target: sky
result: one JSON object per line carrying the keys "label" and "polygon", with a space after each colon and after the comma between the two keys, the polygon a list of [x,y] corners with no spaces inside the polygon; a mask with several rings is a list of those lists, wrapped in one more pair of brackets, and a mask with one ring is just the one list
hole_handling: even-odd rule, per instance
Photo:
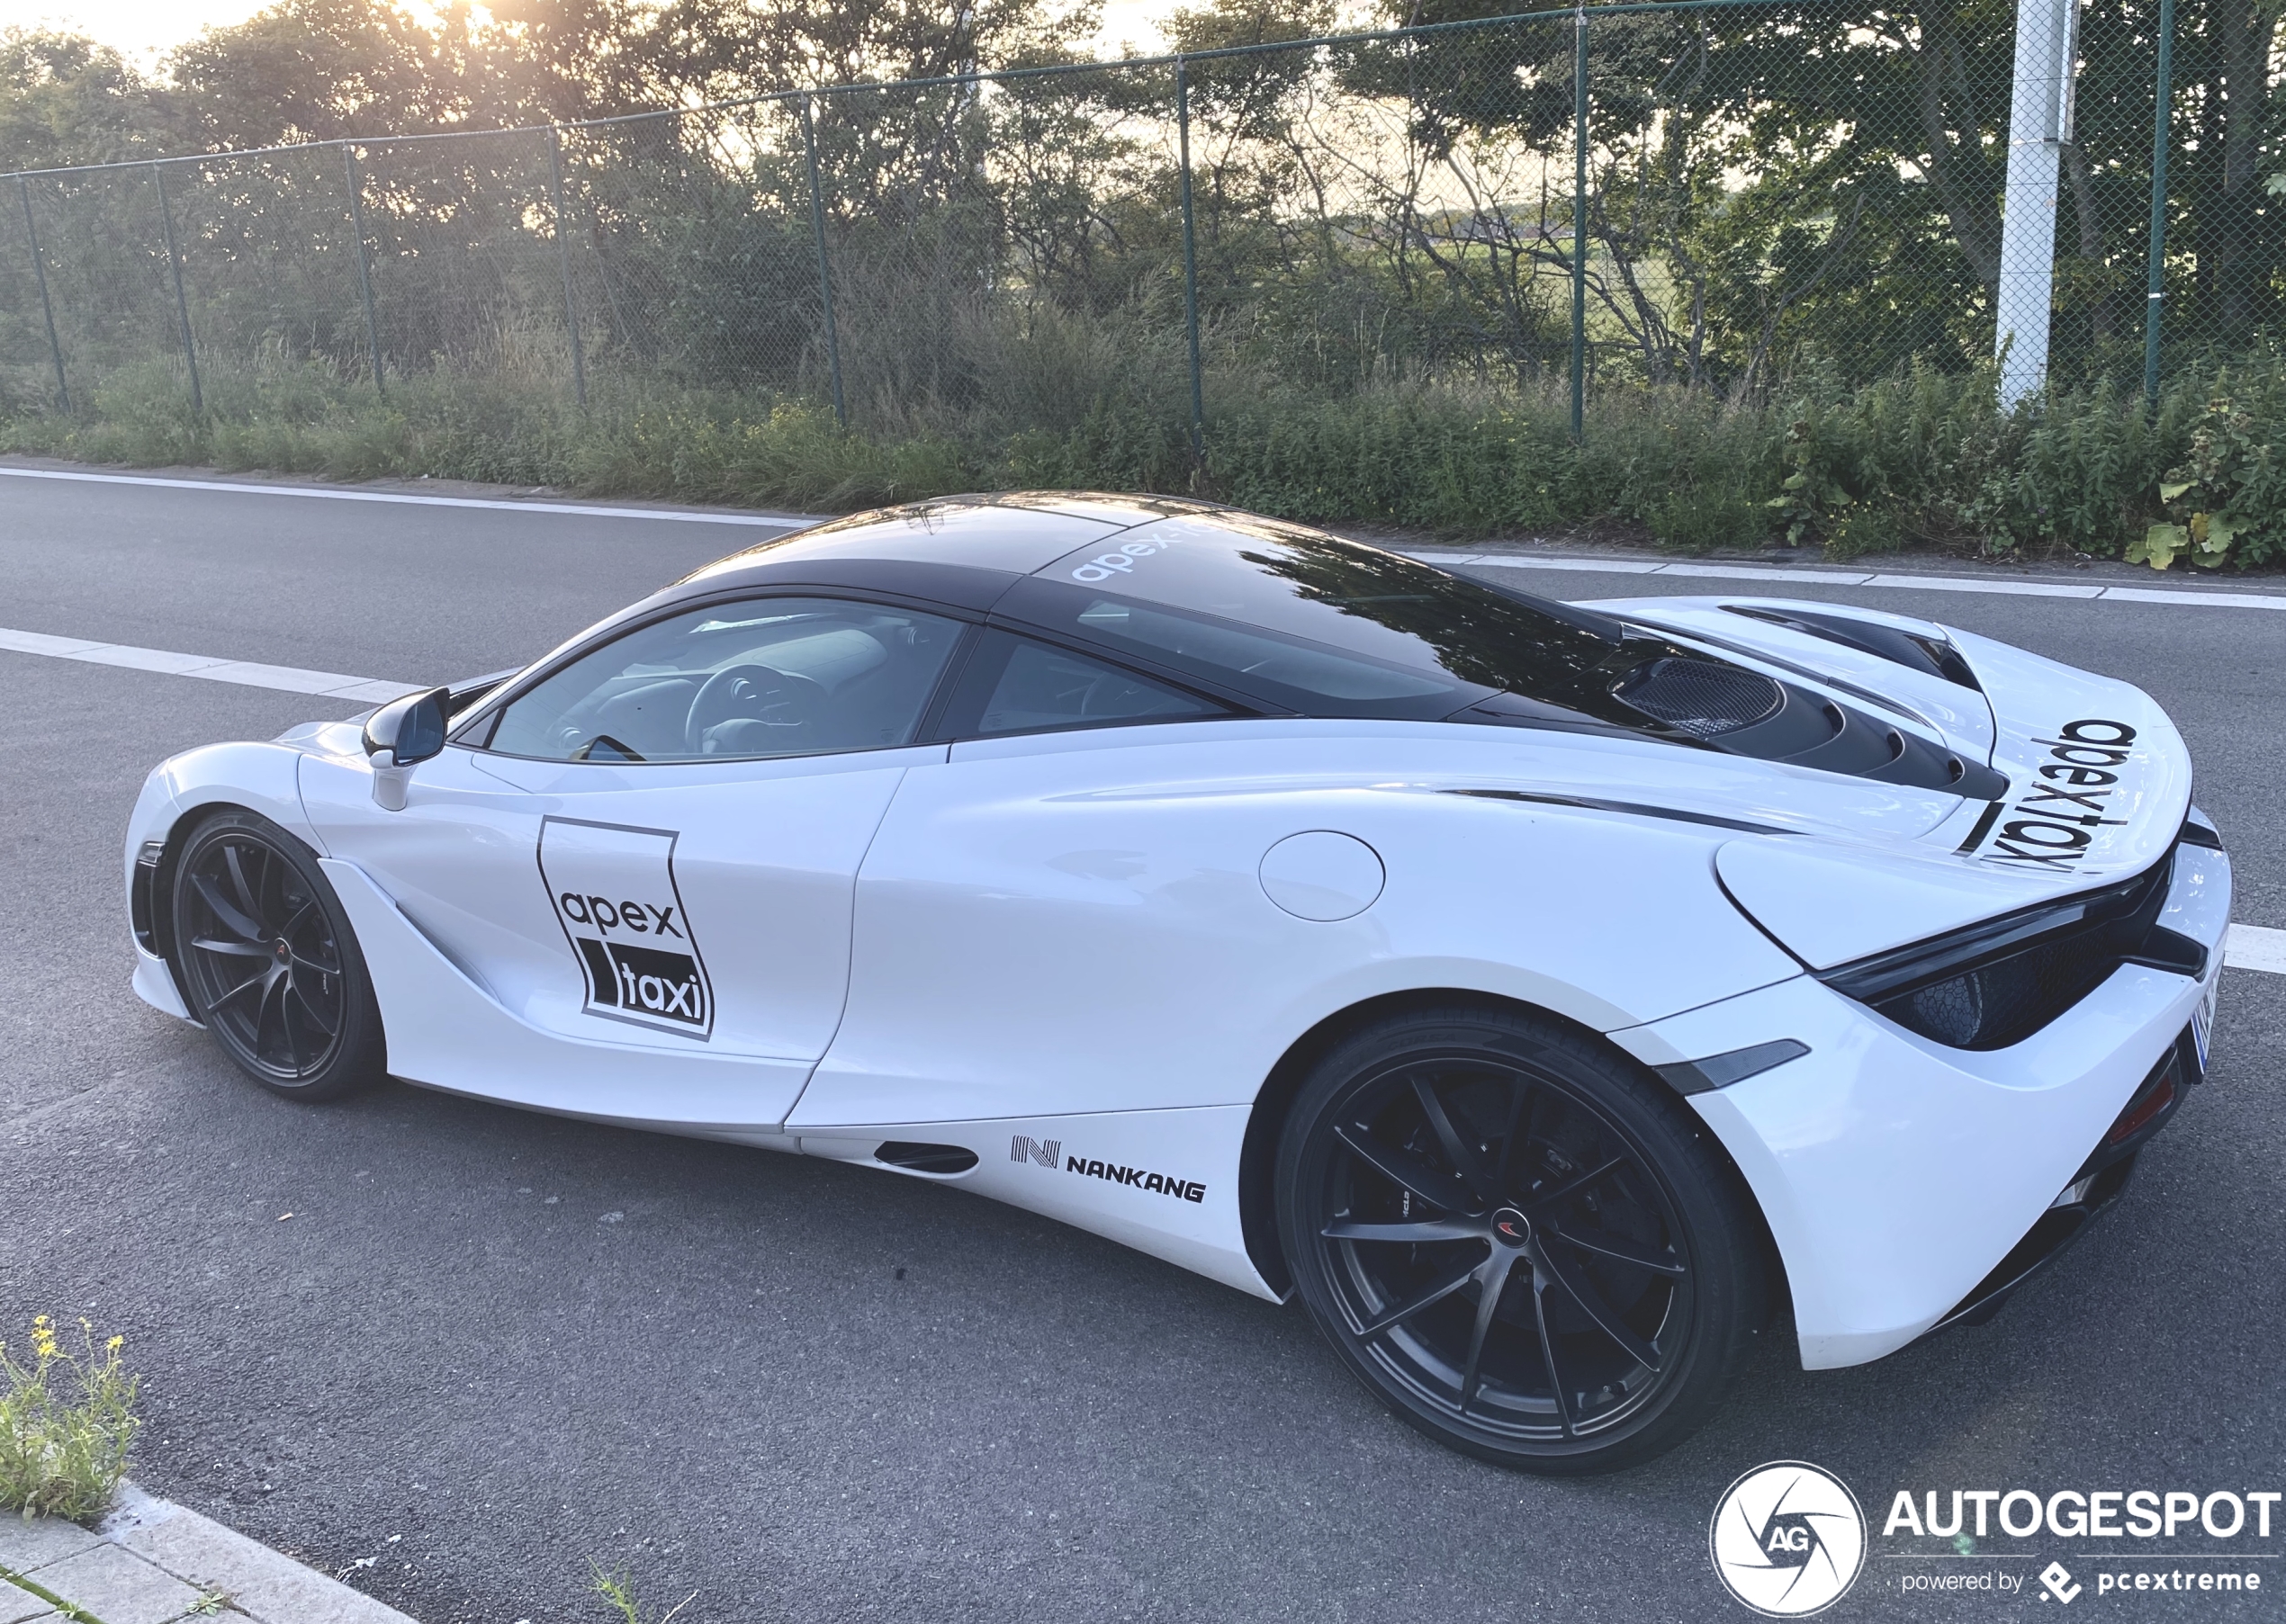
{"label": "sky", "polygon": [[[140,65],[149,66],[167,49],[194,37],[207,27],[236,24],[262,8],[269,0],[0,0],[0,27],[14,25],[58,27],[94,37],[118,49]],[[1171,0],[1105,0],[1101,40],[1106,54],[1116,54],[1123,42],[1147,52],[1162,48],[1165,40],[1151,20],[1166,10]]]}
{"label": "sky", "polygon": [[238,23],[261,8],[266,0],[0,0],[0,25],[50,26],[88,35],[118,49],[140,64],[147,65],[164,50],[194,37],[206,27]]}

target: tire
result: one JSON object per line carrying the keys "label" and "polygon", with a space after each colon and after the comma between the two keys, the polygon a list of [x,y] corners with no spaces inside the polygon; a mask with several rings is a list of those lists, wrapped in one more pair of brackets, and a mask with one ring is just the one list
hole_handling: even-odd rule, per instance
{"label": "tire", "polygon": [[1296,1097],[1281,1143],[1275,1178],[1276,1214],[1287,1265],[1311,1317],[1353,1371],[1404,1421],[1454,1449],[1527,1473],[1574,1476],[1635,1465],[1678,1444],[1715,1408],[1768,1314],[1764,1231],[1742,1181],[1686,1106],[1631,1061],[1583,1033],[1522,1011],[1453,1006],[1381,1020],[1342,1041],[1315,1066]]}
{"label": "tire", "polygon": [[190,834],[175,866],[171,899],[175,961],[194,1014],[242,1071],[275,1094],[304,1101],[334,1100],[379,1080],[386,1072],[382,1028],[369,978],[346,915],[309,848],[278,825],[250,812],[231,810],[205,818]]}

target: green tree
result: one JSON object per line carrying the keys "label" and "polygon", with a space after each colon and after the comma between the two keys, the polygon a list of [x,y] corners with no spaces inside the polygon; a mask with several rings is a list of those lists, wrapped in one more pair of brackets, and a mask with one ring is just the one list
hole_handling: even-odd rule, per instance
{"label": "green tree", "polygon": [[429,129],[468,121],[472,112],[495,98],[486,94],[487,67],[464,8],[449,9],[433,28],[383,0],[284,0],[238,25],[210,29],[166,58],[175,130],[188,150],[220,150]]}
{"label": "green tree", "polygon": [[112,161],[148,152],[158,134],[159,112],[152,85],[115,50],[76,34],[13,26],[0,32],[0,168],[17,170]]}

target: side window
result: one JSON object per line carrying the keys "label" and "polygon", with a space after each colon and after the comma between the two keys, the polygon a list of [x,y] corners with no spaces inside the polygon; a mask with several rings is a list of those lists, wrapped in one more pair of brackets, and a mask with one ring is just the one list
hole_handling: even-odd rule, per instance
{"label": "side window", "polygon": [[909,742],[964,627],[951,619],[875,605],[827,598],[770,597],[692,611],[634,631],[575,660],[504,707],[489,746],[499,753],[544,759],[650,762],[760,758],[883,748]]}
{"label": "side window", "polygon": [[988,633],[964,675],[952,717],[963,736],[975,737],[1210,718],[1230,713],[1215,703],[1098,659],[1004,633]]}

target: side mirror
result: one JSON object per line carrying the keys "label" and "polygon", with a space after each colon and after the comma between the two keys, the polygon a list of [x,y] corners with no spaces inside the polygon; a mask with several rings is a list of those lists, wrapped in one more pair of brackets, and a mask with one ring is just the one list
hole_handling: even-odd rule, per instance
{"label": "side mirror", "polygon": [[438,754],[445,744],[449,690],[441,687],[404,696],[375,711],[364,723],[363,743],[374,769],[374,799],[383,810],[400,811],[407,803],[410,767]]}

